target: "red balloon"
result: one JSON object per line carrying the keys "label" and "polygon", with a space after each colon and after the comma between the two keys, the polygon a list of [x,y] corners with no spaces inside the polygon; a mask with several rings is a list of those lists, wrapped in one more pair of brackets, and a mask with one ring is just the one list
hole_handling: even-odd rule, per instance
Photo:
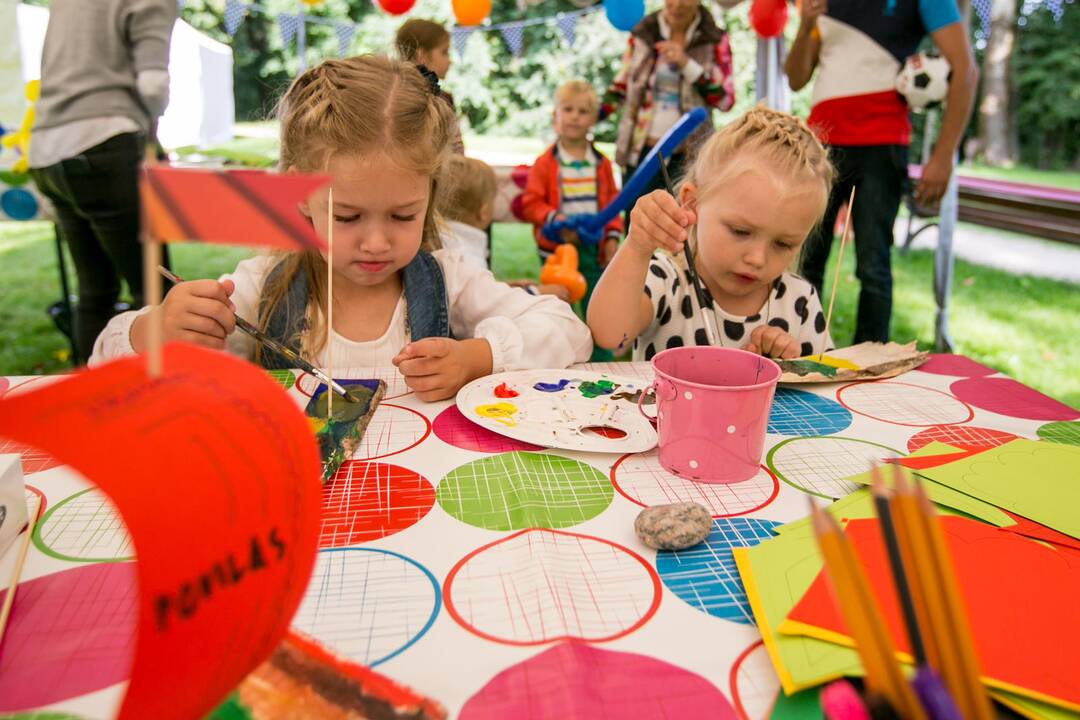
{"label": "red balloon", "polygon": [[473,26],[481,24],[485,18],[490,14],[492,4],[490,0],[452,0],[452,5],[457,24],[463,26]]}
{"label": "red balloon", "polygon": [[400,15],[409,11],[415,4],[416,0],[376,0],[383,11],[393,15]]}
{"label": "red balloon", "polygon": [[752,0],[749,12],[749,22],[758,35],[764,38],[770,38],[779,35],[783,32],[787,19],[788,9],[786,0]]}

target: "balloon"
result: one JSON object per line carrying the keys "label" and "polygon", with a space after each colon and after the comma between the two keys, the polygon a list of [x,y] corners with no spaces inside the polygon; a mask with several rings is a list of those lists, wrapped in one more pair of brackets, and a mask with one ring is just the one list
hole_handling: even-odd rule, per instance
{"label": "balloon", "polygon": [[387,13],[393,15],[400,15],[409,11],[415,4],[416,0],[377,0],[378,5]]}
{"label": "balloon", "polygon": [[588,287],[583,276],[578,270],[578,254],[576,249],[573,245],[565,244],[559,246],[552,255],[548,257],[540,273],[540,281],[545,284],[558,284],[566,288],[569,294],[571,303],[578,302],[585,294]]}
{"label": "balloon", "polygon": [[606,16],[613,26],[622,31],[629,31],[643,18],[645,13],[644,0],[603,0]]}
{"label": "balloon", "polygon": [[761,38],[770,38],[779,35],[783,32],[787,19],[787,4],[785,0],[752,0],[749,12],[749,23]]}
{"label": "balloon", "polygon": [[457,24],[463,26],[473,26],[481,24],[491,11],[491,0],[452,0],[453,9]]}

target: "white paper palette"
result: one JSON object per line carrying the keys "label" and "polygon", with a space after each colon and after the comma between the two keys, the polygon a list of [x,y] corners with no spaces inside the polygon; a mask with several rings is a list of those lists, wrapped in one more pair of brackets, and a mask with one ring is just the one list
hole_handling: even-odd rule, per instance
{"label": "white paper palette", "polygon": [[456,399],[458,409],[466,418],[495,433],[523,442],[546,447],[589,452],[618,453],[636,453],[652,449],[657,443],[656,430],[637,408],[637,396],[649,386],[639,379],[578,370],[530,370],[506,372],[479,378],[462,388]]}

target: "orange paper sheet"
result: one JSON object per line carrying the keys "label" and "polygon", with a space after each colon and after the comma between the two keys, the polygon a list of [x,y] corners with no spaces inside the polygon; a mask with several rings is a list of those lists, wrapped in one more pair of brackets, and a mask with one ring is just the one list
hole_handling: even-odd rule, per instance
{"label": "orange paper sheet", "polygon": [[148,235],[159,242],[194,240],[213,243],[266,246],[289,250],[325,250],[326,242],[316,234],[309,219],[299,212],[298,205],[329,180],[326,176],[272,173],[256,170],[199,169],[154,166],[146,168],[140,187]]}
{"label": "orange paper sheet", "polygon": [[[1006,531],[958,516],[940,518],[967,612],[982,673],[988,685],[1080,711],[1080,676],[1078,658],[1080,643],[1080,617],[1076,604],[1080,594],[1080,560]],[[846,529],[869,579],[898,650],[910,655],[878,520],[851,520]],[[788,615],[787,629],[826,639],[850,638],[823,574],[819,574],[801,600]]]}
{"label": "orange paper sheet", "polygon": [[164,375],[152,381],[147,378],[145,358],[128,357],[0,403],[0,436],[44,450],[97,484],[111,499],[126,524],[138,559],[139,613],[131,677],[119,718],[201,718],[272,652],[285,633],[304,592],[316,555],[321,490],[317,447],[302,412],[267,374],[253,365],[220,353],[172,342],[164,347]]}

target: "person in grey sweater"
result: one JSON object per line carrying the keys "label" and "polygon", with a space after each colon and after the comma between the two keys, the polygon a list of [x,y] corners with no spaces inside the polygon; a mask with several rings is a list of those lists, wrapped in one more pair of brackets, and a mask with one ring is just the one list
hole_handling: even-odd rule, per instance
{"label": "person in grey sweater", "polygon": [[138,181],[143,156],[157,120],[167,104],[169,46],[177,12],[176,0],[52,0],[42,57],[41,92],[31,136],[29,159],[33,181],[54,206],[58,231],[68,246],[75,264],[79,287],[74,326],[76,352],[82,361],[90,356],[94,341],[114,313],[123,280],[127,282],[135,308],[143,305],[142,252],[139,234],[140,212]]}

